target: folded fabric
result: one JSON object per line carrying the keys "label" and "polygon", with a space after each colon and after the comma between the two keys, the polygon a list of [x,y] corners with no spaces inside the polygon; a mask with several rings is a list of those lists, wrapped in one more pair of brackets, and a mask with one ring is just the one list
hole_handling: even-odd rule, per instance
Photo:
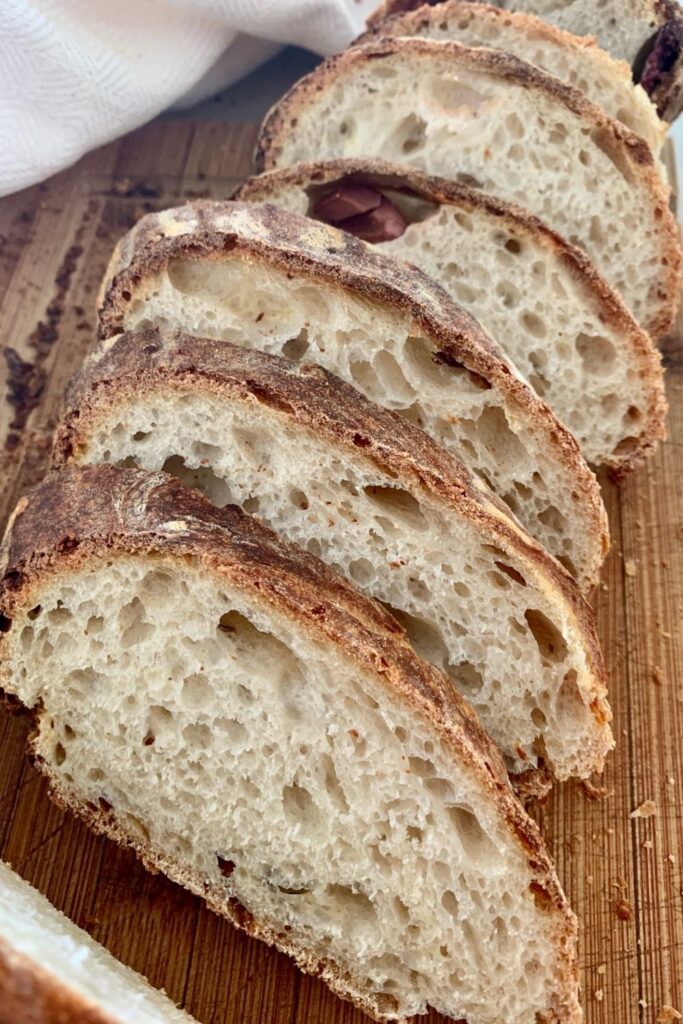
{"label": "folded fabric", "polygon": [[0,40],[0,196],[25,187],[76,161],[82,154],[142,124],[191,92],[194,101],[231,83],[270,58],[282,44],[295,44],[325,55],[346,46],[360,31],[376,0],[170,0],[4,0]]}

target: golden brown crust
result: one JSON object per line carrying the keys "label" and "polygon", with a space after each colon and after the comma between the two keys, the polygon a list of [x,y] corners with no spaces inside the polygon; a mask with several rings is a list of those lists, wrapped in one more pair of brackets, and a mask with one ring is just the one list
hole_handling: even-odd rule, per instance
{"label": "golden brown crust", "polygon": [[147,331],[124,335],[97,351],[69,386],[63,417],[55,436],[53,463],[57,468],[78,461],[78,450],[101,419],[121,402],[149,392],[205,390],[246,405],[267,408],[338,448],[346,449],[352,458],[366,457],[408,490],[421,493],[456,515],[474,521],[494,545],[501,545],[525,565],[541,590],[558,593],[565,604],[565,614],[574,621],[592,671],[592,685],[583,692],[596,721],[597,734],[609,733],[605,721],[610,716],[606,691],[606,673],[595,629],[594,613],[568,572],[536,542],[511,521],[507,509],[490,493],[477,488],[468,469],[402,416],[372,404],[350,386],[318,366],[298,366],[284,359],[220,341],[194,337],[180,332]]}
{"label": "golden brown crust", "polygon": [[523,422],[531,422],[566,473],[570,489],[578,495],[577,514],[583,514],[586,534],[593,542],[594,557],[582,574],[586,587],[596,580],[609,545],[607,519],[597,482],[585,462],[575,439],[527,384],[476,321],[450,299],[438,285],[411,265],[384,255],[350,235],[266,204],[258,206],[246,203],[196,203],[144,217],[119,244],[111,260],[100,294],[100,338],[106,338],[125,329],[126,312],[141,281],[165,267],[174,258],[217,260],[225,258],[255,259],[293,274],[301,274],[369,298],[408,315],[445,360],[465,367],[498,388]]}
{"label": "golden brown crust", "polygon": [[517,206],[482,191],[400,165],[381,160],[349,158],[298,164],[252,177],[236,190],[235,199],[254,202],[277,202],[278,191],[295,185],[305,191],[308,186],[320,186],[342,180],[356,182],[412,192],[427,201],[489,216],[503,224],[507,230],[526,236],[534,247],[542,246],[564,265],[598,317],[618,332],[638,369],[639,378],[649,387],[649,401],[641,432],[635,444],[624,452],[617,452],[603,464],[623,477],[651,455],[660,439],[664,439],[667,409],[660,355],[646,332],[642,330],[617,294],[601,276],[588,256],[550,229],[538,218]]}
{"label": "golden brown crust", "polygon": [[0,936],[0,1024],[117,1024],[116,1020],[46,970],[34,960],[14,948]]}
{"label": "golden brown crust", "polygon": [[391,58],[397,54],[415,61],[429,62],[447,60],[467,69],[486,74],[510,84],[545,94],[585,121],[590,134],[601,136],[601,145],[612,150],[625,165],[624,173],[630,175],[648,195],[659,234],[662,254],[661,300],[646,328],[655,339],[667,333],[675,321],[679,298],[681,256],[677,224],[669,206],[669,193],[659,173],[649,146],[619,122],[612,120],[579,91],[504,51],[465,47],[456,42],[444,42],[412,37],[381,39],[373,43],[355,47],[329,58],[295,84],[267,114],[262,124],[254,156],[255,170],[259,172],[276,169],[283,141],[304,109],[335,81],[350,71],[367,63]]}
{"label": "golden brown crust", "polygon": [[[381,606],[370,600],[306,552],[285,543],[234,506],[218,510],[198,493],[163,473],[152,474],[103,465],[53,474],[18,503],[3,544],[3,572],[0,588],[2,632],[0,636],[0,678],[11,691],[11,667],[5,650],[13,616],[24,614],[36,603],[42,584],[58,575],[93,567],[118,556],[162,557],[193,560],[202,573],[214,575],[296,623],[297,628],[334,647],[381,683],[433,729],[462,772],[469,773],[495,805],[523,851],[533,877],[530,887],[540,913],[553,914],[558,963],[557,996],[549,1018],[558,1024],[581,1019],[576,996],[575,921],[535,824],[528,818],[510,788],[501,757],[480,726],[475,715],[440,672],[420,660],[411,649],[402,629]],[[135,848],[144,862],[203,896],[212,908],[230,918],[237,926],[293,955],[304,971],[320,975],[339,993],[354,999],[349,983],[329,965],[317,963],[289,938],[229,901],[229,894],[173,862],[165,851],[150,848],[115,819],[115,811],[93,811],[38,757],[38,766],[51,779],[53,796],[87,821],[91,827]]]}

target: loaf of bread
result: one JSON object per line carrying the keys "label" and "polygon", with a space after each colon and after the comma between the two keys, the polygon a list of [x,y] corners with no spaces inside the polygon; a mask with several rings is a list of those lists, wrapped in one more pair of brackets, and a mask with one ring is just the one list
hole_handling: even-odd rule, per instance
{"label": "loaf of bread", "polygon": [[285,543],[233,506],[221,510],[167,475],[99,466],[56,473],[19,502],[6,537],[0,599],[0,686],[38,714],[32,751],[57,800],[193,892],[249,933],[275,945],[379,1020],[401,1020],[430,1007],[473,1024],[579,1023],[574,920],[536,827],[513,796],[499,753],[445,676],[416,657],[396,620],[317,559]]}
{"label": "loaf of bread", "polygon": [[[678,0],[557,0],[490,0],[496,7],[536,15],[551,24],[575,34],[597,39],[598,45],[617,59],[625,60],[631,65],[635,81],[640,83],[657,108],[661,117],[672,122],[680,111],[682,99],[682,80],[683,18]],[[422,8],[422,0],[386,0],[368,21],[374,26],[389,14]],[[441,6],[440,0],[428,0],[427,6]]]}
{"label": "loaf of bread", "polygon": [[508,52],[540,68],[584,93],[588,99],[647,142],[655,155],[660,153],[666,134],[666,125],[659,117],[655,107],[642,87],[633,82],[630,64],[611,57],[591,39],[564,31],[530,14],[503,10],[491,4],[460,0],[444,0],[435,6],[424,5],[413,11],[391,15],[377,22],[358,42],[365,43],[384,37],[414,36],[441,41],[455,41],[470,47],[487,47]]}
{"label": "loaf of bread", "polygon": [[523,211],[485,193],[384,161],[355,159],[302,164],[250,178],[237,194],[238,199],[272,202],[291,211],[325,221],[381,246],[384,252],[413,262],[429,275],[480,322],[579,441],[586,460],[622,474],[639,464],[664,436],[666,408],[660,356],[650,340],[584,254]]}
{"label": "loaf of bread", "polygon": [[193,1024],[193,1019],[175,1006],[164,994],[151,987],[145,979],[118,961],[105,949],[58,911],[49,901],[0,860],[0,1024]]}
{"label": "loaf of bread", "polygon": [[380,157],[482,189],[529,210],[560,235],[583,249],[645,330],[657,339],[672,327],[678,304],[681,259],[676,221],[668,205],[668,194],[648,146],[574,89],[508,53],[416,38],[401,38],[360,46],[328,59],[302,80],[270,111],[263,124],[257,150],[257,170],[272,170],[303,161],[350,157]]}
{"label": "loaf of bread", "polygon": [[601,771],[611,743],[602,661],[590,611],[570,576],[480,490],[466,469],[405,419],[375,406],[346,384],[316,366],[300,368],[286,360],[222,342],[151,330],[121,337],[106,345],[72,382],[55,444],[55,465],[107,462],[172,472],[195,486],[220,506],[237,502],[285,538],[314,553],[395,611],[419,654],[442,669],[469,701],[517,774],[543,764],[561,778]]}
{"label": "loaf of bread", "polygon": [[598,487],[573,437],[523,380],[477,323],[424,274],[344,233],[268,205],[229,203],[197,203],[143,218],[115,251],[100,300],[101,337],[149,326],[174,326],[193,334],[226,340],[297,360],[315,361],[349,381],[370,399],[409,417],[460,458],[506,502],[528,531],[572,570],[585,588],[596,580],[607,546],[606,518]]}

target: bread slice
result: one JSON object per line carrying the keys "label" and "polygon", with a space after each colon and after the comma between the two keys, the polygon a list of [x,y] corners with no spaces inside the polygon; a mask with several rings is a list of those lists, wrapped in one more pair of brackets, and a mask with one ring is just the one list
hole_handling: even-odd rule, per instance
{"label": "bread slice", "polygon": [[659,117],[656,109],[641,86],[634,84],[630,64],[614,59],[590,39],[561,30],[530,14],[502,10],[492,4],[458,0],[445,0],[434,7],[426,5],[413,11],[389,16],[376,23],[371,30],[359,39],[359,43],[367,43],[383,37],[415,36],[440,41],[455,41],[469,47],[485,47],[509,52],[583,92],[587,98],[648,143],[654,154],[659,156],[666,134],[666,126]]}
{"label": "bread slice", "polygon": [[[482,192],[383,161],[356,159],[303,164],[251,178],[237,193],[238,199],[273,202],[289,210],[328,222],[371,240],[389,254],[412,261],[448,291],[505,349],[506,353],[560,419],[576,435],[587,461],[623,474],[643,460],[664,435],[666,409],[660,356],[647,335],[640,329],[615,292],[601,278],[586,256],[525,212]],[[398,227],[385,220],[392,209],[402,219]],[[357,213],[359,194],[368,213]]]}
{"label": "bread slice", "polygon": [[365,400],[357,391],[319,367],[298,367],[286,360],[222,342],[151,330],[110,341],[72,383],[55,443],[55,466],[106,462],[172,472],[202,490],[216,505],[239,504],[288,540],[310,550],[396,612],[419,654],[443,669],[478,712],[487,731],[501,747],[513,772],[521,773],[543,764],[561,778],[601,771],[605,755],[612,745],[603,666],[590,608],[581,597],[572,578],[478,488],[468,471],[410,422]]}
{"label": "bread slice", "polygon": [[586,588],[596,579],[608,545],[606,516],[596,481],[581,456],[577,442],[522,379],[484,331],[433,282],[415,268],[387,256],[345,233],[265,204],[198,203],[143,218],[115,251],[99,302],[101,337],[147,326],[175,326],[190,333],[227,340],[297,360],[305,356],[348,380],[373,401],[405,414],[461,458],[504,499],[528,531],[570,568]]}
{"label": "bread slice", "polygon": [[[553,25],[578,35],[596,38],[599,46],[617,59],[625,60],[632,66],[635,80],[642,85],[663,118],[672,122],[680,111],[682,98],[682,77],[683,21],[679,4],[674,0],[602,0],[599,4],[594,0],[492,0],[496,7],[535,15]],[[386,0],[368,21],[374,26],[389,14],[422,8],[421,0]],[[425,6],[443,6],[438,0],[430,0]]]}
{"label": "bread slice", "polygon": [[401,1020],[430,1006],[473,1024],[579,1022],[574,921],[538,832],[512,793],[498,752],[446,678],[416,657],[395,620],[317,559],[288,545],[233,506],[221,510],[166,475],[100,466],[53,475],[19,503],[7,539],[2,595],[1,686],[39,714],[33,751],[58,801],[199,896],[245,931],[275,945],[378,1020]]}
{"label": "bread slice", "polygon": [[584,249],[642,326],[657,339],[673,324],[678,301],[680,262],[677,227],[668,203],[668,194],[647,145],[569,86],[504,52],[416,38],[401,38],[355,47],[326,61],[295,85],[264,119],[257,150],[257,170],[270,170],[303,161],[347,157],[380,157],[483,189],[528,209],[569,241]]}
{"label": "bread slice", "polygon": [[12,870],[10,866],[0,861],[0,1024],[153,1024],[192,1024],[193,1018],[175,1006],[163,993],[155,989],[141,976],[115,959],[110,953],[64,916],[42,895]]}

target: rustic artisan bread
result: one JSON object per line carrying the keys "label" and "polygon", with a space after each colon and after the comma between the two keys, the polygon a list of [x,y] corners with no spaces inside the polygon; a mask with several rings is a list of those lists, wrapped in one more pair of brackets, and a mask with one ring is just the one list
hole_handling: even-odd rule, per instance
{"label": "rustic artisan bread", "polygon": [[218,341],[150,330],[108,341],[71,384],[55,443],[54,465],[106,462],[172,472],[196,486],[218,505],[237,503],[287,539],[311,551],[395,610],[419,654],[443,669],[478,712],[487,731],[501,747],[513,772],[522,773],[543,763],[561,778],[601,771],[611,740],[602,662],[590,610],[571,577],[477,487],[468,471],[411,423],[365,400],[357,391],[317,366],[298,367],[290,361]]}
{"label": "rustic artisan bread", "polygon": [[460,457],[506,501],[529,531],[578,576],[584,587],[596,580],[608,544],[606,518],[596,481],[583,460],[575,440],[522,379],[485,332],[430,279],[411,266],[381,253],[347,234],[268,205],[237,203],[198,203],[146,217],[122,240],[112,259],[100,298],[100,336],[150,326],[175,326],[197,335],[223,339],[291,358],[317,362],[351,382],[371,400],[405,414]]}
{"label": "rustic artisan bread", "polygon": [[[632,67],[635,81],[641,84],[663,117],[672,122],[681,109],[681,52],[683,48],[683,20],[678,0],[594,0],[490,0],[496,7],[536,15],[551,24],[579,35],[596,38],[599,46],[616,58],[627,61]],[[375,25],[391,13],[410,11],[422,7],[420,0],[386,0],[369,20],[370,25]],[[442,3],[430,1],[426,6],[442,7]]]}
{"label": "rustic artisan bread", "polygon": [[87,934],[72,923],[43,896],[0,860],[0,1024],[153,1024],[192,1024],[192,1017],[174,1006],[166,996],[150,986],[144,978],[121,963]]}
{"label": "rustic artisan bread", "polygon": [[381,246],[386,253],[412,261],[448,291],[504,348],[508,356],[579,441],[587,461],[623,473],[637,465],[664,435],[666,408],[660,354],[586,256],[528,214],[485,193],[386,162],[359,159],[303,164],[251,178],[237,193],[238,199],[273,202],[287,209],[325,221]]}
{"label": "rustic artisan bread", "polygon": [[6,539],[2,593],[1,686],[38,714],[33,751],[58,801],[199,896],[241,928],[277,946],[380,1021],[402,1019],[432,1006],[454,1018],[482,1024],[580,1021],[575,964],[575,924],[537,829],[512,794],[499,753],[445,677],[416,657],[395,619],[315,558],[284,542],[235,507],[218,510],[198,493],[165,475],[100,466],[55,474],[19,503]]}
{"label": "rustic artisan bread", "polygon": [[541,217],[553,230],[586,251],[604,277],[621,295],[637,321],[656,338],[673,325],[678,302],[680,257],[676,222],[668,204],[668,195],[648,146],[576,91],[508,53],[416,38],[399,38],[356,47],[326,61],[295,85],[264,119],[257,150],[258,170],[270,170],[307,160],[349,157],[382,157],[488,191]]}
{"label": "rustic artisan bread", "polygon": [[582,91],[590,100],[647,142],[655,155],[659,154],[666,135],[666,127],[644,90],[633,82],[631,68],[625,61],[617,61],[597,46],[593,40],[561,30],[532,15],[502,10],[491,4],[459,0],[445,0],[434,7],[426,5],[414,11],[392,15],[379,22],[358,41],[364,44],[383,37],[415,36],[440,41],[455,41],[467,46],[480,46],[507,51]]}

